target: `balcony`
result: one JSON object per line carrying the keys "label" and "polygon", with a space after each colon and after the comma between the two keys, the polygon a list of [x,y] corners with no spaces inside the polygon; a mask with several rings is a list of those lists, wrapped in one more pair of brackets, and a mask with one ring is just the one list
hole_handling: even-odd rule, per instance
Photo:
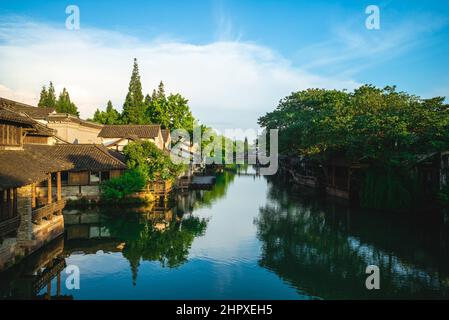
{"label": "balcony", "polygon": [[63,210],[67,202],[63,199],[60,200],[56,201],[39,208],[33,210],[32,213],[32,222],[38,224],[39,224],[44,220],[51,220],[54,214],[55,215],[56,215]]}

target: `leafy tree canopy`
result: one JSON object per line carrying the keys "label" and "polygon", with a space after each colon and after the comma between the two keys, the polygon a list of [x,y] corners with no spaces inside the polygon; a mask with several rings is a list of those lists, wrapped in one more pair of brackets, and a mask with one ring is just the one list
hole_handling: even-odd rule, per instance
{"label": "leafy tree canopy", "polygon": [[62,113],[66,113],[78,116],[80,115],[76,106],[70,99],[69,93],[65,87],[56,100],[55,90],[52,82],[50,82],[48,89],[44,85],[40,94],[40,99],[37,107],[44,107],[55,108],[57,112]]}
{"label": "leafy tree canopy", "polygon": [[100,111],[98,108],[94,114],[94,116],[93,121],[98,123],[110,125],[116,124],[120,124],[121,123],[120,114],[113,106],[111,101],[109,99],[107,106],[106,111]]}
{"label": "leafy tree canopy", "polygon": [[124,149],[124,153],[126,157],[128,167],[134,169],[132,168],[140,169],[145,175],[148,181],[155,181],[159,179],[166,180],[174,179],[181,173],[184,168],[182,165],[178,165],[173,163],[170,158],[169,155],[160,150],[152,141],[137,141],[129,143]]}
{"label": "leafy tree canopy", "polygon": [[55,108],[56,106],[56,98],[55,91],[52,81],[51,83],[50,81],[48,91],[45,85],[43,87],[40,94],[40,99],[38,105],[38,107],[44,107]]}
{"label": "leafy tree canopy", "polygon": [[70,97],[68,92],[65,87],[63,90],[60,94],[58,99],[56,103],[56,111],[60,113],[66,113],[71,114],[76,116],[80,116],[78,110],[76,106],[70,99]]}
{"label": "leafy tree canopy", "polygon": [[306,155],[322,159],[336,152],[345,153],[350,159],[371,162],[381,166],[397,166],[405,162],[414,163],[419,155],[447,149],[449,145],[449,106],[444,103],[444,98],[440,97],[425,99],[403,92],[398,92],[395,87],[388,86],[382,89],[365,84],[352,92],[321,89],[310,89],[293,93],[280,101],[276,109],[259,118],[259,124],[267,129],[279,128],[279,152],[287,154]]}

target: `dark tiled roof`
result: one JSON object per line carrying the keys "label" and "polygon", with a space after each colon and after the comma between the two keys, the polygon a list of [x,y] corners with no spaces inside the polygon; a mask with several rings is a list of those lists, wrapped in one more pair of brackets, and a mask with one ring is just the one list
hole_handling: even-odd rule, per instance
{"label": "dark tiled roof", "polygon": [[107,148],[101,145],[87,144],[59,144],[50,146],[44,145],[26,145],[24,149],[47,154],[49,157],[69,162],[73,164],[73,169],[70,171],[98,171],[120,169],[126,169],[126,165],[122,162],[110,154]]}
{"label": "dark tiled roof", "polygon": [[111,155],[120,161],[124,163],[126,163],[126,158],[124,154],[118,151],[110,149],[108,149],[109,154]]}
{"label": "dark tiled roof", "polygon": [[51,113],[55,112],[55,108],[46,108],[36,107],[22,103],[3,98],[0,97],[0,106],[6,106],[18,112],[25,113],[34,119],[46,119],[47,116]]}
{"label": "dark tiled roof", "polygon": [[32,127],[36,122],[25,114],[14,111],[4,106],[0,106],[0,121],[5,121],[27,126]]}
{"label": "dark tiled roof", "polygon": [[0,153],[0,189],[14,188],[41,181],[47,178],[47,173],[60,171],[69,170],[74,166],[71,163],[53,158],[45,153],[37,152],[33,150],[2,150]]}
{"label": "dark tiled roof", "polygon": [[166,143],[170,135],[170,130],[168,129],[161,129],[162,136],[164,141],[164,143]]}
{"label": "dark tiled roof", "polygon": [[160,131],[160,125],[105,125],[100,132],[98,136],[104,138],[126,138],[130,137],[145,138],[154,138],[158,136]]}
{"label": "dark tiled roof", "polygon": [[[17,110],[10,106],[9,102],[7,103],[4,101],[11,101],[1,98],[0,99],[0,121],[5,121],[30,128],[34,130],[28,130],[29,134],[51,136],[55,134],[55,130],[49,128],[43,124],[38,122],[30,117],[31,116],[26,113]],[[34,108],[33,106],[29,108]]]}

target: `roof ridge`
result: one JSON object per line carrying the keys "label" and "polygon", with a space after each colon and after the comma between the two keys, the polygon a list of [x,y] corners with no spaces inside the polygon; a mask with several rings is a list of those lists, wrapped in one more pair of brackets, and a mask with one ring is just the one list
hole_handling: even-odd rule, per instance
{"label": "roof ridge", "polygon": [[22,105],[28,107],[30,107],[37,108],[37,107],[21,102],[17,101],[2,97],[0,97],[0,100],[5,100],[6,102]]}
{"label": "roof ridge", "polygon": [[104,145],[98,144],[94,144],[98,149],[109,157],[125,165],[126,165],[125,163],[121,161],[117,158],[111,155],[108,150]]}
{"label": "roof ridge", "polygon": [[127,126],[161,126],[161,124],[105,124],[104,127],[110,127]]}

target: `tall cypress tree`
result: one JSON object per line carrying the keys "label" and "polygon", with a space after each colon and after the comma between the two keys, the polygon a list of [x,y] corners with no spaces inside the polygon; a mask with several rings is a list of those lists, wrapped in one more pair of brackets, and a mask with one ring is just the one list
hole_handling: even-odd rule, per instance
{"label": "tall cypress tree", "polygon": [[123,112],[122,117],[124,123],[137,124],[144,124],[146,121],[144,95],[143,97],[142,88],[137,61],[135,58],[131,77],[129,85],[129,90],[125,100],[123,107]]}
{"label": "tall cypress tree", "polygon": [[56,101],[55,90],[53,86],[52,82],[50,82],[48,91],[44,85],[40,93],[40,99],[38,105],[40,107],[48,107],[55,108],[56,106]]}
{"label": "tall cypress tree", "polygon": [[164,99],[166,98],[165,94],[165,90],[164,85],[162,81],[160,81],[160,83],[158,87],[158,92],[157,90],[156,97],[159,99]]}
{"label": "tall cypress tree", "polygon": [[55,90],[52,82],[50,82],[48,91],[46,103],[46,107],[56,108],[56,99]]}
{"label": "tall cypress tree", "polygon": [[56,103],[56,111],[60,113],[64,113],[73,114],[71,115],[79,116],[79,114],[78,110],[76,106],[73,102],[71,102],[69,94],[65,87],[63,90],[60,94],[58,101]]}
{"label": "tall cypress tree", "polygon": [[48,92],[46,88],[46,86],[43,86],[41,91],[40,94],[40,99],[38,105],[38,107],[46,107],[46,103],[48,98]]}

